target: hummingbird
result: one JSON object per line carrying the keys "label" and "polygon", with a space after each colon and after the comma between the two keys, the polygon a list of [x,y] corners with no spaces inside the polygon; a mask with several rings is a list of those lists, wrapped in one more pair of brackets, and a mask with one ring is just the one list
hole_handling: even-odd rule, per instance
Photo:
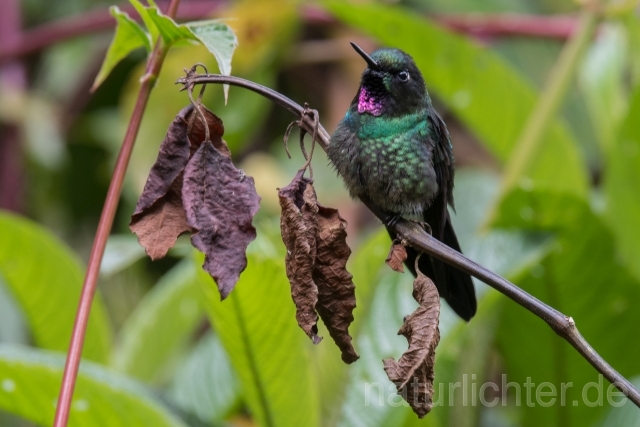
{"label": "hummingbird", "polygon": [[[461,251],[449,214],[448,205],[453,208],[454,164],[453,150],[446,124],[433,107],[422,75],[411,56],[399,49],[381,48],[369,55],[352,41],[352,46],[368,65],[362,75],[358,91],[345,115],[332,135],[327,153],[331,162],[344,181],[352,197],[371,203],[386,214],[385,223],[392,240],[397,237],[390,227],[404,216],[418,218],[430,227],[432,236],[456,250]],[[423,254],[419,259],[418,268],[435,282],[440,295],[461,318],[468,321],[475,315],[477,306],[473,282],[469,275],[441,261]],[[406,265],[415,276],[415,260],[419,252],[408,246]]]}

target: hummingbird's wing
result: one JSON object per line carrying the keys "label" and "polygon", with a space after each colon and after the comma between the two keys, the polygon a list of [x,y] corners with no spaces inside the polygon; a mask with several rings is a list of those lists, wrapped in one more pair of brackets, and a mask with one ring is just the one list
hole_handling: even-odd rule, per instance
{"label": "hummingbird's wing", "polygon": [[[460,246],[452,226],[447,206],[453,206],[453,195],[454,165],[453,150],[448,131],[444,122],[434,109],[428,108],[428,118],[431,130],[430,134],[431,140],[427,142],[433,149],[433,165],[436,175],[439,191],[429,207],[424,210],[423,215],[424,220],[431,226],[433,236],[450,247],[461,252]],[[434,258],[429,259],[423,255],[419,261],[419,268],[434,280],[440,294],[458,315],[468,321],[475,315],[477,307],[473,282],[469,275],[448,264]],[[417,254],[410,248],[407,261],[412,266]]]}
{"label": "hummingbird's wing", "polygon": [[443,120],[433,108],[429,108],[427,114],[431,132],[431,143],[433,147],[433,165],[436,175],[437,182],[439,187],[438,195],[428,210],[434,210],[433,214],[437,215],[437,222],[431,225],[437,228],[433,231],[436,237],[441,241],[445,231],[445,224],[448,218],[447,206],[450,205],[454,208],[453,192],[454,180],[454,166],[453,149],[445,122]]}

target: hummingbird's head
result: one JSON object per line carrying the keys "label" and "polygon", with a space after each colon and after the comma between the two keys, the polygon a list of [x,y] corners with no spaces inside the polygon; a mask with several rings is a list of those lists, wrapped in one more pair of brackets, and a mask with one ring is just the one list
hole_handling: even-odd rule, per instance
{"label": "hummingbird's head", "polygon": [[386,115],[401,115],[414,112],[419,109],[424,107],[425,99],[428,95],[422,75],[411,56],[399,49],[387,48],[378,49],[369,55],[352,41],[353,48],[361,55],[368,65],[362,75],[359,92],[354,101],[357,105],[359,114],[368,113],[375,116]]}

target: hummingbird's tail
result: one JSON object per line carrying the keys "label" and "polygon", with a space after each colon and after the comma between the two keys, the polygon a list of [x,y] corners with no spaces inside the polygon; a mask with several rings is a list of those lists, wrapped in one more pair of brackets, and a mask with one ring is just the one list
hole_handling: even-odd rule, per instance
{"label": "hummingbird's tail", "polygon": [[[463,319],[468,321],[476,314],[477,306],[474,287],[471,276],[450,265],[424,254],[420,257],[418,267],[422,272],[433,280],[441,297],[445,299],[451,308]],[[435,209],[427,209],[424,214],[425,221],[431,225],[434,237],[461,253],[460,246],[452,226],[448,213],[442,231],[438,230],[439,218],[435,218]],[[408,258],[404,263],[415,277],[415,262],[418,252],[410,247],[406,247]],[[387,229],[392,239],[396,238],[395,232]]]}

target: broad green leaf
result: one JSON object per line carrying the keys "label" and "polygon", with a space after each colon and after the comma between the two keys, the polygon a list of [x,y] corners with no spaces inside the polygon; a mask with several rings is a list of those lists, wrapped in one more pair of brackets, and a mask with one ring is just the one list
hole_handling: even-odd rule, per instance
{"label": "broad green leaf", "polygon": [[[69,419],[69,427],[129,426],[180,427],[186,426],[165,408],[141,385],[127,378],[110,371],[96,364],[83,362],[80,367]],[[51,425],[54,418],[55,408],[64,366],[64,355],[12,345],[0,344],[0,410],[18,415],[40,425]]]}
{"label": "broad green leaf", "polygon": [[230,361],[219,339],[215,334],[208,333],[180,365],[167,395],[184,411],[194,415],[202,422],[222,421],[236,407],[240,397],[240,386]]}
{"label": "broad green leaf", "polygon": [[[365,240],[352,254],[348,269],[353,275],[353,280],[356,287],[356,297],[357,305],[354,311],[354,321],[349,328],[349,332],[356,342],[360,332],[368,317],[374,292],[380,281],[380,272],[389,267],[384,264],[390,245],[390,239],[384,227]],[[350,369],[357,369],[359,361],[352,365],[346,365],[342,362],[338,348],[334,345],[321,345],[314,348],[313,354],[317,372],[322,414],[322,425],[326,427],[336,425],[341,414],[339,410],[346,395]],[[319,328],[319,336],[329,337],[328,331],[320,321]],[[361,354],[360,350],[356,344],[356,351]]]}
{"label": "broad green leaf", "polygon": [[[66,351],[69,344],[83,280],[83,269],[74,253],[47,230],[28,220],[7,212],[0,212],[0,273],[4,282],[22,310],[36,346],[52,350]],[[88,325],[83,354],[85,358],[101,362],[107,362],[113,333],[99,292],[94,299]]]}
{"label": "broad green leaf", "polygon": [[[389,381],[383,367],[382,359],[390,357],[397,359],[407,348],[406,338],[398,335],[398,331],[403,322],[403,318],[415,310],[417,304],[412,297],[412,276],[408,274],[398,274],[387,268],[378,279],[370,306],[368,316],[361,326],[355,347],[361,357],[350,369],[348,383],[342,403],[340,419],[337,426],[342,427],[389,427],[402,426],[407,418],[415,415],[401,397],[397,395],[395,385]],[[431,413],[423,421],[425,426],[437,425]]]}
{"label": "broad green leaf", "polygon": [[624,25],[628,35],[628,39],[630,55],[629,61],[631,66],[631,82],[634,87],[640,84],[640,21],[635,13],[630,13],[621,20]]}
{"label": "broad green leaf", "polygon": [[628,114],[622,125],[619,133],[607,157],[607,166],[605,170],[604,186],[606,195],[607,205],[605,217],[616,238],[617,247],[625,261],[636,277],[640,279],[640,264],[638,260],[640,256],[640,224],[638,220],[640,216],[640,122],[640,89],[637,89],[632,97]]}
{"label": "broad green leaf", "polygon": [[[623,375],[628,377],[640,374],[637,358],[640,353],[640,344],[631,338],[630,329],[619,325],[634,325],[640,323],[640,312],[632,305],[640,299],[640,284],[621,263],[616,254],[613,237],[600,217],[594,216],[585,205],[582,217],[577,218],[573,226],[560,232],[557,243],[547,256],[517,277],[514,282],[534,296],[573,318],[580,332],[601,356]],[[569,344],[558,336],[542,321],[521,307],[508,301],[504,305],[498,333],[498,344],[504,358],[507,380],[518,384],[502,403],[512,408],[517,404],[516,388],[520,388],[520,426],[554,425],[585,426],[599,418],[608,406],[606,399],[597,403],[597,386],[586,388],[587,384],[603,382],[600,388],[605,394],[609,385]],[[551,383],[556,392],[554,405],[549,405],[553,396],[536,396],[536,390],[546,382]],[[535,385],[528,394],[532,405],[528,405],[526,385],[528,377]]]}
{"label": "broad green leaf", "polygon": [[151,51],[151,42],[150,37],[135,21],[131,19],[127,13],[122,11],[116,6],[111,6],[110,11],[111,15],[116,19],[117,23],[114,37],[110,45],[100,70],[94,82],[91,91],[96,90],[120,61],[121,61],[134,50],[141,47],[145,47],[148,53]]}
{"label": "broad green leaf", "polygon": [[[604,398],[610,399],[613,407],[609,410],[602,421],[594,424],[594,426],[601,427],[621,426],[628,427],[640,427],[640,412],[636,406],[626,398],[621,398],[619,394],[611,394]],[[640,388],[640,378],[637,377],[630,380],[635,387]]]}
{"label": "broad green leaf", "polygon": [[[423,74],[429,89],[438,96],[485,145],[495,157],[504,162],[509,158],[531,111],[535,106],[538,96],[534,87],[495,53],[472,42],[468,39],[449,32],[426,20],[404,11],[400,8],[373,4],[357,5],[340,2],[329,1],[322,3],[342,21],[372,36],[385,45],[401,48],[412,55]],[[570,194],[580,199],[586,198],[587,180],[582,160],[575,141],[567,127],[561,119],[554,119],[544,134],[541,147],[529,161],[526,171],[527,182],[535,186],[537,191],[533,193],[536,213],[550,223],[559,220],[552,208],[544,204],[544,193]],[[501,215],[495,222],[506,226],[519,221],[520,208],[517,204],[512,208],[500,208]],[[515,197],[510,203],[521,202],[521,197]]]}
{"label": "broad green leaf", "polygon": [[626,112],[627,102],[625,91],[625,75],[629,59],[626,36],[624,29],[621,25],[610,24],[604,26],[599,30],[597,38],[587,53],[580,71],[580,84],[592,121],[597,132],[601,150],[608,152],[612,147],[618,132],[618,127]]}
{"label": "broad green leaf", "polygon": [[198,283],[198,274],[194,265],[190,260],[184,260],[167,273],[152,290],[148,292],[127,321],[120,332],[119,343],[114,352],[113,359],[114,368],[132,377],[149,382],[157,378],[161,370],[171,358],[184,349],[194,331],[205,315],[202,299],[203,295]]}
{"label": "broad green leaf", "polygon": [[[185,24],[179,24],[169,17],[163,14],[152,1],[148,7],[144,6],[137,0],[130,0],[140,14],[152,34],[159,34],[166,46],[170,46],[179,42],[188,41],[202,43],[216,59],[221,74],[230,75],[231,69],[231,60],[238,43],[235,34],[228,25],[219,20],[198,21]],[[224,85],[225,99],[227,98],[228,86]]]}
{"label": "broad green leaf", "polygon": [[140,16],[150,34],[152,43],[156,43],[160,35],[159,29],[157,27],[154,21],[150,16],[149,10],[154,7],[153,2],[149,2],[150,6],[145,6],[141,1],[137,0],[128,0],[132,5]]}
{"label": "broad green leaf", "polygon": [[381,227],[381,229],[373,234],[360,245],[353,253],[347,269],[353,274],[353,280],[356,287],[356,297],[357,305],[354,311],[354,321],[350,329],[355,337],[358,333],[360,326],[368,316],[371,304],[370,304],[379,281],[381,270],[388,268],[384,263],[390,248],[391,240],[385,228]]}
{"label": "broad green leaf", "polygon": [[164,42],[168,46],[180,41],[189,40],[194,41],[198,41],[190,30],[184,25],[178,24],[171,18],[162,14],[156,6],[152,6],[146,8],[148,18],[153,24],[158,31]]}
{"label": "broad green leaf", "polygon": [[[502,295],[495,291],[490,291],[480,300],[477,313],[470,323],[457,322],[456,326],[442,338],[437,350],[436,357],[434,391],[434,408],[431,414],[439,419],[441,425],[461,427],[478,425],[479,412],[483,406],[478,393],[479,386],[490,380],[488,371],[489,367],[489,358],[493,348],[496,329],[500,316],[501,305],[504,301]],[[483,399],[491,400],[489,392],[483,395]],[[407,422],[405,427],[418,424]]]}
{"label": "broad green leaf", "polygon": [[108,240],[100,268],[100,273],[102,277],[108,277],[120,272],[146,256],[144,249],[138,242],[134,235],[111,235]]}
{"label": "broad green leaf", "polygon": [[231,60],[238,43],[236,36],[228,25],[218,20],[207,20],[188,23],[184,24],[191,32],[215,57],[221,74],[230,75],[231,71]]}
{"label": "broad green leaf", "polygon": [[[319,406],[316,383],[310,362],[309,352],[312,345],[296,324],[294,305],[291,300],[289,284],[285,274],[283,259],[277,255],[277,249],[268,250],[262,242],[250,245],[247,268],[242,274],[236,287],[225,301],[221,301],[216,285],[207,273],[200,271],[200,280],[205,291],[207,307],[215,331],[221,340],[241,383],[245,400],[254,418],[262,426],[273,427],[302,426],[317,426],[319,422]],[[200,266],[204,260],[198,255],[196,262]],[[334,345],[326,339],[319,345]],[[259,233],[257,241],[262,240]]]}

